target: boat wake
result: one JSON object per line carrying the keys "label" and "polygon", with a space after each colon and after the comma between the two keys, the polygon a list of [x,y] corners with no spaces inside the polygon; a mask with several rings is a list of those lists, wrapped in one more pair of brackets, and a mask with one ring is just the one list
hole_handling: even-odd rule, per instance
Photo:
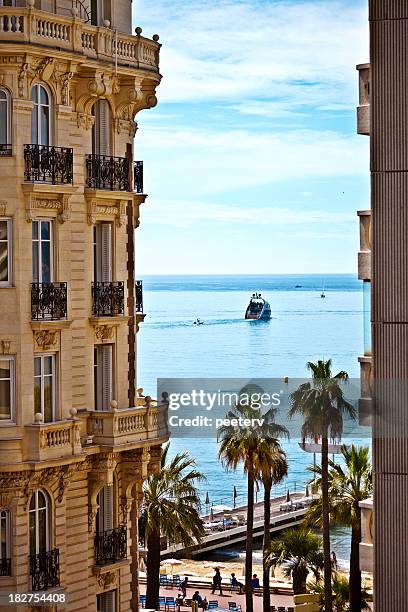
{"label": "boat wake", "polygon": [[254,321],[246,320],[242,318],[226,318],[222,319],[202,320],[200,325],[195,325],[193,320],[186,321],[160,322],[145,322],[144,325],[150,328],[160,329],[171,328],[183,328],[187,327],[198,328],[202,329],[206,327],[222,325],[228,325],[243,324],[254,323]]}

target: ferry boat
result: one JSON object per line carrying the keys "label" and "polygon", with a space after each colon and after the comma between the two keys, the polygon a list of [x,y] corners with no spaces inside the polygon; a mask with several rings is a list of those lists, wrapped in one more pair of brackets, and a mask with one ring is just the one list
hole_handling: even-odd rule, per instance
{"label": "ferry boat", "polygon": [[260,293],[254,293],[251,298],[245,314],[245,319],[250,320],[269,320],[271,317],[271,308],[269,303],[264,299]]}

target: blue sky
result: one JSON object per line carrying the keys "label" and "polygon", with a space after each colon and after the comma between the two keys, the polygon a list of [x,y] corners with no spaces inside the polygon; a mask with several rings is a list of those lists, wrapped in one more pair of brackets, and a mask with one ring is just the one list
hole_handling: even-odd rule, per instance
{"label": "blue sky", "polygon": [[136,138],[136,158],[145,160],[145,189],[150,195],[142,210],[141,227],[137,233],[137,274],[276,273],[355,272],[358,243],[357,209],[369,208],[368,138],[356,135],[355,109],[358,95],[358,76],[354,66],[368,60],[367,0],[135,0],[134,5],[134,25],[140,25],[146,37],[158,32],[162,43],[161,66],[163,81],[158,90],[158,107],[138,114],[139,129]]}

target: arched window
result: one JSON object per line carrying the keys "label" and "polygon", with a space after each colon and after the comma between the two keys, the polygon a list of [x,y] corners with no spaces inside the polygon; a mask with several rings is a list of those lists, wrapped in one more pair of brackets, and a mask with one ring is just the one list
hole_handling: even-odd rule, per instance
{"label": "arched window", "polygon": [[11,575],[11,564],[10,557],[11,559],[10,522],[10,511],[6,509],[0,510],[0,576],[7,576]]}
{"label": "arched window", "polygon": [[30,555],[37,555],[46,552],[50,550],[50,504],[48,494],[41,490],[37,490],[33,494],[30,501],[29,512],[29,529],[30,551]]}
{"label": "arched window", "polygon": [[93,149],[93,154],[103,156],[108,156],[112,155],[112,114],[110,105],[108,101],[104,99],[101,99],[96,102],[93,108],[93,112],[95,119],[92,135]]}
{"label": "arched window", "polygon": [[11,127],[10,104],[10,97],[8,92],[4,89],[0,89],[0,155],[9,155],[11,152]]}
{"label": "arched window", "polygon": [[36,84],[31,91],[31,99],[34,103],[32,114],[32,144],[37,144],[47,146],[51,145],[51,102],[49,93],[44,86],[40,84]]}

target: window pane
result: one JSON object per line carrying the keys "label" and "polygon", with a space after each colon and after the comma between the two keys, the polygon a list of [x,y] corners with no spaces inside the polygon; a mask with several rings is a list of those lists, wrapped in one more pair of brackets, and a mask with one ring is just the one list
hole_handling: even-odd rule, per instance
{"label": "window pane", "polygon": [[[30,554],[36,554],[36,550],[35,527],[35,513],[36,512],[32,511],[29,514],[29,536],[30,550]],[[30,509],[35,506],[34,505],[34,494],[33,496],[30,505]]]}
{"label": "window pane", "polygon": [[53,392],[52,377],[48,376],[44,378],[44,422],[48,423],[53,421]]}
{"label": "window pane", "polygon": [[39,283],[39,259],[38,242],[33,242],[32,249],[33,252],[32,257],[32,263],[33,271],[32,269],[33,278],[33,282],[37,283],[38,281]]}
{"label": "window pane", "polygon": [[[0,100],[0,144],[8,144],[8,126],[7,105],[7,100]],[[4,92],[0,92],[0,94],[2,93]]]}
{"label": "window pane", "polygon": [[53,362],[53,357],[51,356],[46,356],[44,359],[44,374],[47,375],[51,375],[53,372],[52,364]]}
{"label": "window pane", "polygon": [[7,520],[4,512],[3,514],[2,512],[2,516],[0,520],[0,559],[6,559],[7,557]]}
{"label": "window pane", "polygon": [[46,221],[42,222],[41,223],[41,239],[44,240],[50,240],[50,234],[51,230],[50,229],[51,225],[50,222]]}
{"label": "window pane", "polygon": [[34,379],[34,414],[42,413],[41,404],[41,379],[38,377]]}
{"label": "window pane", "polygon": [[42,271],[41,269],[42,275],[41,282],[46,283],[51,282],[51,259],[50,246],[50,242],[44,242],[41,244],[42,266]]}
{"label": "window pane", "polygon": [[7,98],[6,93],[4,91],[0,90],[0,101],[1,101],[5,100],[6,102]]}
{"label": "window pane", "polygon": [[31,130],[31,138],[32,144],[38,144],[38,106],[34,106],[33,111],[32,109]]}
{"label": "window pane", "polygon": [[6,282],[9,280],[8,277],[8,246],[6,242],[0,242],[0,282]]}
{"label": "window pane", "polygon": [[39,144],[45,145],[49,145],[49,108],[44,106],[40,107],[41,137],[41,143]]}
{"label": "window pane", "polygon": [[34,85],[31,91],[31,100],[35,102],[38,102],[38,87]]}
{"label": "window pane", "polygon": [[48,94],[44,87],[40,87],[40,103],[43,104],[48,105],[49,103],[49,99]]}
{"label": "window pane", "polygon": [[10,381],[4,380],[0,380],[0,420],[7,420],[11,418],[11,385]]}
{"label": "window pane", "polygon": [[2,359],[1,361],[0,359],[0,380],[3,379],[10,379],[11,375],[11,370],[10,361],[6,359]]}
{"label": "window pane", "polygon": [[39,510],[39,552],[46,552],[47,548],[47,525],[46,527],[47,519],[47,513],[45,509]]}
{"label": "window pane", "polygon": [[32,238],[34,239],[38,239],[38,235],[39,223],[38,221],[33,221],[32,224]]}

